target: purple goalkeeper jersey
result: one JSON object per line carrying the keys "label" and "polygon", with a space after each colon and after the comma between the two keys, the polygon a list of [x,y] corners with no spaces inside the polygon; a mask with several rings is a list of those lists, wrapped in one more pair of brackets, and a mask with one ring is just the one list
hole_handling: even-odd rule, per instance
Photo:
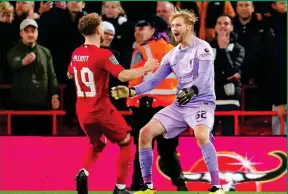
{"label": "purple goalkeeper jersey", "polygon": [[[192,42],[188,48],[182,49],[180,48],[180,44],[173,49],[168,53],[163,58],[160,66],[156,73],[148,79],[138,85],[134,87],[136,91],[136,95],[142,94],[147,92],[151,90],[155,87],[172,72],[175,74],[178,80],[177,93],[178,96],[178,91],[184,88],[191,88],[194,84],[198,89],[198,95],[194,95],[188,104],[180,106],[192,107],[193,105],[205,102],[210,104],[215,107],[215,103],[216,99],[214,88],[214,58],[212,49],[208,43],[194,36]],[[175,103],[179,105],[177,101],[173,103]]]}

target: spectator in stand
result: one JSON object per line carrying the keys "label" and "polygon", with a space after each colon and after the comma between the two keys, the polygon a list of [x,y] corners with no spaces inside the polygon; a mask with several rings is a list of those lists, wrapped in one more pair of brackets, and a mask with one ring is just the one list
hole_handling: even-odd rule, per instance
{"label": "spectator in stand", "polygon": [[[175,13],[175,9],[174,5],[170,2],[166,1],[160,1],[162,2],[157,2],[157,7],[156,9],[157,15],[161,17],[166,20],[166,21],[169,25],[169,20],[170,16],[174,14]],[[175,40],[174,42],[173,33],[171,31],[170,25],[165,32],[169,35],[170,42],[175,46],[176,44]]]}
{"label": "spectator in stand", "polygon": [[[40,36],[40,42],[50,50],[52,54],[53,58],[55,71],[60,84],[66,84],[64,99],[64,107],[66,111],[66,115],[64,121],[66,125],[70,128],[75,126],[75,123],[79,127],[76,117],[74,104],[76,103],[75,88],[74,82],[67,79],[66,74],[67,68],[71,60],[71,56],[73,51],[79,46],[84,43],[84,37],[79,33],[78,28],[79,19],[87,13],[84,10],[85,6],[85,2],[79,1],[70,1],[66,3],[66,10],[64,5],[57,5],[55,2],[55,6],[50,11],[46,12],[41,15],[41,20],[39,28],[41,33]],[[79,128],[79,132],[83,135],[81,130]]]}
{"label": "spectator in stand", "polygon": [[67,8],[67,6],[66,2],[55,2],[47,1],[45,2],[41,2],[39,3],[38,12],[40,15],[40,20],[37,21],[39,28],[39,33],[38,42],[44,46],[50,49],[55,42],[50,40],[46,37],[50,35],[51,31],[51,24],[49,24],[56,21],[59,19],[61,12]]}
{"label": "spectator in stand", "polygon": [[10,34],[13,29],[12,23],[14,16],[14,7],[8,2],[0,2],[0,43],[1,41],[0,58],[0,84],[8,83],[12,80],[10,80],[11,74],[9,74],[9,70],[8,66],[7,57],[6,58],[7,53],[13,46],[13,42],[14,38]]}
{"label": "spectator in stand", "polygon": [[129,68],[132,52],[133,51],[132,47],[134,40],[134,35],[133,37],[134,30],[134,26],[131,22],[127,20],[127,17],[124,10],[121,5],[122,4],[118,1],[105,1],[107,2],[103,2],[102,12],[103,12],[102,18],[104,22],[105,21],[112,23],[115,28],[115,37],[110,47],[120,52],[121,54],[119,61],[122,64],[124,68]]}
{"label": "spectator in stand", "polygon": [[41,16],[38,13],[34,12],[34,8],[35,4],[33,1],[17,1],[15,7],[16,8],[15,10],[16,12],[15,21],[23,22],[22,21],[27,18],[33,19],[37,19]]}
{"label": "spectator in stand", "polygon": [[33,1],[17,1],[15,5],[15,14],[13,22],[14,28],[13,32],[10,32],[14,34],[15,38],[15,39],[14,43],[18,43],[16,42],[20,39],[19,32],[19,28],[20,24],[23,20],[28,18],[31,19],[39,19],[40,15],[38,13],[34,12],[34,8],[35,4]]}
{"label": "spectator in stand", "polygon": [[[265,15],[271,11],[271,1],[254,1],[253,3],[255,11],[255,16],[256,14],[257,19],[261,21],[264,16]],[[236,10],[237,1],[231,1],[231,3],[234,9]]]}
{"label": "spectator in stand", "polygon": [[56,3],[49,1],[45,1],[47,2],[40,2],[40,3],[39,7],[38,12],[41,16],[45,13],[49,12],[50,11],[54,9],[52,8],[58,8],[64,10],[65,10],[67,6],[66,2],[54,2]]}
{"label": "spectator in stand", "polygon": [[0,22],[6,23],[10,23],[11,24],[14,18],[14,7],[8,2],[0,2]]}
{"label": "spectator in stand", "polygon": [[245,48],[246,54],[244,62],[242,69],[242,79],[245,84],[251,83],[249,84],[255,83],[255,77],[257,70],[257,64],[259,66],[261,54],[260,56],[262,46],[261,42],[261,38],[264,31],[262,27],[261,22],[256,16],[253,12],[254,12],[254,7],[253,2],[247,1],[237,2],[236,7],[237,17],[235,17],[233,22],[234,24],[234,30],[238,36],[238,42]]}
{"label": "spectator in stand", "polygon": [[[276,1],[271,4],[272,7],[272,11],[264,17],[265,22],[268,28],[272,28],[275,36],[276,44],[276,50],[274,50],[275,56],[276,58],[275,63],[272,67],[273,71],[272,78],[272,88],[271,92],[273,96],[272,95],[273,111],[278,111],[278,118],[273,116],[272,121],[272,135],[280,135],[280,118],[285,118],[287,123],[287,111],[286,107],[287,103],[287,2],[283,1]],[[285,134],[287,134],[287,129],[285,129]]]}
{"label": "spectator in stand", "polygon": [[[245,84],[252,84],[256,83],[259,89],[258,92],[258,99],[261,95],[262,101],[255,100],[255,102],[250,101],[254,98],[248,97],[248,106],[255,106],[258,102],[258,107],[253,107],[259,110],[271,110],[271,96],[270,92],[271,84],[270,68],[274,65],[275,61],[274,51],[275,49],[275,40],[274,40],[271,28],[266,28],[262,20],[261,22],[254,13],[254,7],[253,2],[249,1],[237,1],[236,7],[237,17],[234,18],[234,30],[238,36],[238,43],[245,48],[245,58],[243,63],[242,72],[242,82]],[[261,68],[261,73],[258,72]]]}
{"label": "spectator in stand", "polygon": [[216,24],[216,19],[220,16],[224,14],[234,18],[235,14],[234,10],[230,1],[215,1],[211,2],[207,1],[202,2],[202,1],[193,2],[189,1],[184,1],[182,2],[181,3],[181,8],[192,10],[194,11],[196,15],[199,19],[199,22],[196,23],[195,28],[195,32],[198,37],[209,42],[213,41],[215,37],[215,30],[214,28]]}
{"label": "spectator in stand", "polygon": [[[17,1],[15,5],[15,10],[9,2],[1,2],[2,11],[1,12],[2,16],[1,17],[1,33],[5,34],[1,36],[1,62],[6,60],[7,53],[12,47],[14,45],[20,40],[20,35],[19,28],[20,24],[24,19],[29,18],[39,18],[39,15],[36,13],[34,13],[34,2],[30,1]],[[7,83],[11,82],[10,77],[12,76],[8,75],[4,77],[6,83]],[[7,13],[10,15],[8,19],[7,17]],[[2,45],[4,45],[3,48],[3,52],[2,49]],[[8,71],[4,73],[10,74],[8,72]],[[4,13],[5,15],[5,22],[4,19]],[[5,9],[6,11],[2,13]],[[4,64],[5,66],[5,61]]]}
{"label": "spectator in stand", "polygon": [[[35,20],[31,19],[24,19],[20,25],[20,35],[23,39],[17,44],[16,44],[8,54],[8,59],[11,70],[13,73],[13,79],[11,91],[12,93],[13,106],[12,108],[16,110],[41,110],[58,109],[60,104],[57,91],[57,81],[53,66],[52,56],[49,50],[37,44],[38,32],[38,26]],[[31,133],[35,135],[52,135],[49,126],[49,117],[46,116],[37,118],[29,116],[15,116],[13,119],[13,133],[16,135],[30,135]]]}
{"label": "spectator in stand", "polygon": [[[215,66],[215,92],[217,97],[216,104],[216,111],[229,111],[238,110],[240,106],[239,102],[241,91],[241,81],[240,83],[241,75],[241,67],[244,59],[245,51],[241,45],[237,43],[236,36],[233,32],[233,27],[231,19],[227,16],[224,15],[217,18],[215,29],[216,33],[216,39],[210,44],[213,50],[215,58],[214,64]],[[217,127],[219,121],[222,120],[222,135],[227,136],[234,136],[234,116],[225,116],[223,117],[216,117],[214,122],[213,133],[215,134]]]}
{"label": "spectator in stand", "polygon": [[[117,51],[111,48],[111,44],[114,38],[115,32],[115,30],[114,25],[106,21],[103,22],[103,27],[104,35],[103,40],[101,43],[101,48],[109,49],[114,55],[116,58],[116,59],[120,58],[120,52]],[[126,101],[125,99],[115,100],[115,99],[111,97],[111,101],[115,107],[119,110],[127,110]],[[125,83],[120,82],[120,81],[112,76],[110,76],[109,83],[109,88],[111,88],[120,85],[120,84],[125,85]]]}
{"label": "spectator in stand", "polygon": [[[57,4],[52,8],[48,6],[52,6],[51,2],[43,3],[40,4],[39,12],[42,13],[40,22],[39,27],[40,33],[40,43],[47,47],[51,52],[54,60],[55,70],[57,74],[57,77],[60,83],[63,84],[67,82],[66,73],[67,67],[70,62],[70,60],[73,50],[83,43],[84,39],[77,29],[79,19],[87,13],[84,11],[85,3],[80,1],[79,2],[71,1],[67,2],[65,9],[65,4]],[[44,6],[43,10],[40,8]]]}
{"label": "spectator in stand", "polygon": [[267,13],[270,13],[272,9],[271,6],[272,1],[266,1],[268,2],[260,1],[255,1],[253,2],[255,9],[255,14],[260,21],[264,18],[265,15],[267,15]]}
{"label": "spectator in stand", "polygon": [[101,43],[101,48],[109,49],[115,56],[117,59],[117,57],[119,58],[120,53],[117,51],[111,48],[111,44],[114,38],[115,34],[115,30],[114,26],[110,22],[104,21],[103,23],[102,21],[103,27],[104,36],[103,39]]}
{"label": "spectator in stand", "polygon": [[[0,84],[7,84],[11,83],[11,73],[9,72],[9,68],[7,58],[7,53],[13,46],[13,38],[10,34],[13,29],[12,23],[14,16],[14,7],[8,2],[0,2],[0,41],[1,45],[0,54]],[[1,90],[0,97],[0,106],[4,108],[8,106],[10,100],[9,93],[3,90]]]}

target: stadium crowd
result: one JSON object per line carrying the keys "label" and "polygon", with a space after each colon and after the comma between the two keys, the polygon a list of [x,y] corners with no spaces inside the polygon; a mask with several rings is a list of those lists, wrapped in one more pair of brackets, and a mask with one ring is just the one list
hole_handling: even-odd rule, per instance
{"label": "stadium crowd", "polygon": [[[240,110],[242,85],[258,86],[245,94],[245,110],[274,110],[278,112],[278,117],[272,117],[273,135],[280,135],[279,118],[286,118],[287,90],[287,62],[286,58],[287,48],[287,2],[283,1],[267,2],[255,2],[245,1],[231,2],[227,1],[199,2],[121,2],[78,2],[74,1],[64,2],[55,2],[45,1],[41,2],[21,1],[18,2],[0,2],[1,59],[0,84],[11,84],[11,92],[1,90],[1,109],[26,110],[46,110],[63,108],[67,113],[64,120],[65,126],[73,127],[78,125],[75,119],[75,87],[73,81],[67,79],[67,70],[73,50],[83,43],[84,39],[77,29],[79,19],[87,13],[96,12],[102,15],[105,38],[100,46],[111,50],[124,68],[129,69],[136,64],[139,48],[153,38],[153,32],[159,32],[159,38],[175,46],[169,26],[169,18],[173,13],[176,6],[194,11],[198,18],[194,31],[197,36],[209,42],[215,55],[215,90],[217,98],[217,104],[216,111]],[[127,121],[137,130],[148,121],[158,108],[165,105],[153,106],[153,94],[140,99],[136,102],[126,102],[126,100],[112,101],[119,110],[133,109],[133,122]],[[51,135],[50,118],[42,117],[13,116],[12,125],[14,135]],[[220,120],[222,122],[222,135],[234,135],[233,117],[227,117],[217,117],[215,121],[214,134],[217,130],[217,126]],[[65,84],[64,101],[60,101],[58,84]],[[118,80],[111,77],[110,82],[111,87],[121,84]]]}

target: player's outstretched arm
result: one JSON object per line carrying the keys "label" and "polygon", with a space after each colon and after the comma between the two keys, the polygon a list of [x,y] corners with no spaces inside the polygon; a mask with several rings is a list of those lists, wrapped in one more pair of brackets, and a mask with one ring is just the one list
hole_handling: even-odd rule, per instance
{"label": "player's outstretched arm", "polygon": [[128,92],[130,93],[130,97],[137,95],[139,95],[147,92],[153,89],[165,79],[172,71],[170,65],[171,64],[162,64],[156,72],[156,73],[151,76],[151,77],[140,84],[135,86],[130,89],[132,91]]}
{"label": "player's outstretched arm", "polygon": [[162,64],[153,76],[143,82],[135,87],[129,88],[125,86],[119,86],[112,88],[111,92],[112,98],[113,96],[116,100],[122,98],[131,97],[145,93],[153,89],[154,88],[161,82],[172,72],[171,68],[169,64]]}
{"label": "player's outstretched arm", "polygon": [[146,61],[144,66],[142,67],[137,68],[128,70],[124,70],[119,73],[118,76],[117,76],[120,81],[125,82],[135,79],[143,75],[144,73],[152,71],[159,66],[159,64],[158,60],[152,59],[147,61]]}

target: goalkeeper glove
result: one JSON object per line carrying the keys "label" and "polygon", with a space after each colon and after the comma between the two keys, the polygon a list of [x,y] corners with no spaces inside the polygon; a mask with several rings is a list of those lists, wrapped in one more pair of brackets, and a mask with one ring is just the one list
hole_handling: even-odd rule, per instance
{"label": "goalkeeper glove", "polygon": [[134,88],[129,88],[125,86],[120,86],[122,85],[114,87],[111,90],[111,94],[114,99],[117,100],[122,98],[133,97],[136,93]]}
{"label": "goalkeeper glove", "polygon": [[188,103],[189,103],[193,96],[198,94],[198,88],[195,86],[190,87],[192,88],[185,88],[183,89],[178,92],[177,101],[180,105],[184,105]]}

